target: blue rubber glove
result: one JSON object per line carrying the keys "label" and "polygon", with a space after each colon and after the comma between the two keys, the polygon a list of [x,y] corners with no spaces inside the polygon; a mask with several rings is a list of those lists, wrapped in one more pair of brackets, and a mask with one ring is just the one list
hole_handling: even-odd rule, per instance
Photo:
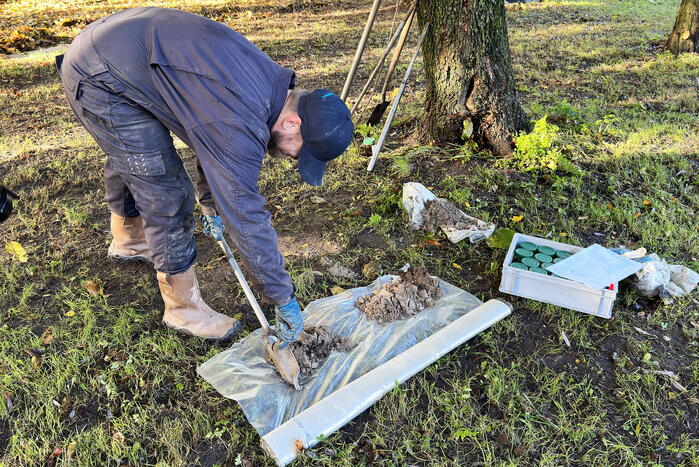
{"label": "blue rubber glove", "polygon": [[299,302],[294,298],[286,304],[281,306],[275,306],[276,323],[279,337],[282,341],[281,348],[286,347],[289,343],[297,341],[304,329],[304,323]]}
{"label": "blue rubber glove", "polygon": [[223,236],[224,228],[222,220],[220,216],[201,215],[200,220],[203,225],[203,233],[209,236],[217,241],[223,240]]}

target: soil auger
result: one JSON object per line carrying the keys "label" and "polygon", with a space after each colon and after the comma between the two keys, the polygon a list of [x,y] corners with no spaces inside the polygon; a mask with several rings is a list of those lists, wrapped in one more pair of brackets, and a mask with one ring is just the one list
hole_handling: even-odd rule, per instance
{"label": "soil auger", "polygon": [[217,242],[224,252],[244,292],[246,297],[263,329],[262,342],[270,360],[277,370],[282,379],[286,382],[294,386],[297,391],[303,389],[298,380],[300,372],[298,363],[289,345],[280,349],[280,342],[271,332],[270,326],[251,289],[234,257],[232,252],[224,237]]}

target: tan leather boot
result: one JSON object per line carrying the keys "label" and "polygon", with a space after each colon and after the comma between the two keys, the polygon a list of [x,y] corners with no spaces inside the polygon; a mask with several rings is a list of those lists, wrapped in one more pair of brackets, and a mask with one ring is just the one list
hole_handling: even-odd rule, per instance
{"label": "tan leather boot", "polygon": [[162,321],[166,326],[195,336],[218,341],[230,339],[242,329],[242,325],[238,320],[214,311],[206,304],[201,296],[194,265],[184,272],[176,275],[172,275],[158,271],[157,276],[161,294],[165,305],[165,310]]}
{"label": "tan leather boot", "polygon": [[121,261],[133,261],[152,262],[150,251],[146,240],[142,216],[126,218],[111,212],[110,226],[113,237],[112,241],[108,249],[108,256]]}

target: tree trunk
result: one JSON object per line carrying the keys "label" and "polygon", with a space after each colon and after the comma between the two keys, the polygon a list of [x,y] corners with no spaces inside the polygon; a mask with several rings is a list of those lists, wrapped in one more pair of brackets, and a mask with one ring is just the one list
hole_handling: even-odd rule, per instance
{"label": "tree trunk", "polygon": [[699,0],[683,0],[680,6],[679,10],[673,30],[666,43],[666,48],[676,55],[685,52],[699,52]]}
{"label": "tree trunk", "polygon": [[424,64],[427,78],[426,111],[424,122],[424,139],[438,144],[460,142],[465,120],[469,119],[473,125],[472,139],[500,156],[509,156],[513,150],[512,136],[515,131],[529,129],[529,123],[518,101],[514,84],[503,0],[420,0],[417,7],[418,17],[421,26],[429,22],[430,28],[423,45]]}

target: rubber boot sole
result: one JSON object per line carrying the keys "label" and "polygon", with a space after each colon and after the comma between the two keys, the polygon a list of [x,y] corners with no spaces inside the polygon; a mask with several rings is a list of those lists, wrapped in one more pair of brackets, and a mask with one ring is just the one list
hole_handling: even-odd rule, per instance
{"label": "rubber boot sole", "polygon": [[141,255],[127,256],[115,254],[108,254],[108,258],[119,262],[126,263],[131,263],[140,262],[152,264],[154,262],[149,258]]}
{"label": "rubber boot sole", "polygon": [[164,320],[161,322],[167,327],[174,330],[194,337],[198,337],[204,339],[206,343],[222,343],[231,341],[232,339],[242,331],[243,327],[242,323],[240,321],[236,321],[234,325],[222,336],[217,338],[213,337],[200,336],[193,333],[187,329],[178,327],[171,325]]}

